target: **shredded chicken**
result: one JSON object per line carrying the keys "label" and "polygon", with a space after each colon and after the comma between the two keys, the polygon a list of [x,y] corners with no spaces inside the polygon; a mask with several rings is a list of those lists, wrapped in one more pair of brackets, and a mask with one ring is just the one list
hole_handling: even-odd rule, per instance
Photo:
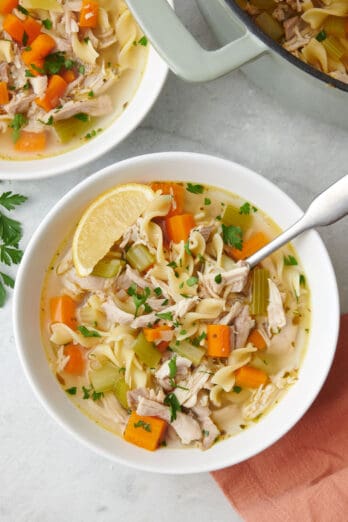
{"label": "shredded chicken", "polygon": [[47,113],[47,120],[52,116],[55,121],[67,119],[77,114],[82,113],[86,113],[90,115],[95,117],[104,115],[109,114],[113,111],[113,108],[110,96],[106,95],[103,95],[94,99],[83,101],[69,101],[64,104],[61,109],[55,109]]}
{"label": "shredded chicken", "polygon": [[286,323],[286,318],[284,310],[281,296],[278,288],[276,284],[270,279],[268,279],[269,287],[269,304],[267,308],[268,318],[268,332],[270,336],[273,333],[279,333],[280,329],[284,327]]}
{"label": "shredded chicken", "polygon": [[192,408],[197,403],[198,395],[200,391],[204,386],[210,376],[208,368],[204,365],[200,365],[200,366],[196,368],[188,378],[188,379],[182,382],[182,387],[175,390],[175,394],[180,404],[188,408]]}
{"label": "shredded chicken", "polygon": [[175,369],[176,367],[175,377],[171,382],[170,375],[170,366],[169,364],[172,359],[165,361],[156,372],[155,376],[158,382],[163,389],[167,391],[173,389],[176,383],[178,383],[187,376],[189,372],[189,368],[192,366],[192,362],[186,358],[179,356],[175,356]]}
{"label": "shredded chicken", "polygon": [[192,408],[193,412],[196,416],[201,428],[203,436],[203,448],[206,449],[210,448],[220,434],[220,431],[210,417],[211,413],[210,409],[206,405],[205,407],[199,404]]}
{"label": "shredded chicken", "polygon": [[244,348],[251,329],[254,327],[255,322],[250,315],[249,308],[246,304],[240,313],[236,318],[234,323],[236,331],[236,340],[235,344],[236,348]]}

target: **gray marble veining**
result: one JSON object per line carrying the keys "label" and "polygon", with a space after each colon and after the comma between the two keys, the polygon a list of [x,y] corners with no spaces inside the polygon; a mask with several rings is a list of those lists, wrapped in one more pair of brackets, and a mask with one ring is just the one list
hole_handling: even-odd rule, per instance
{"label": "gray marble veining", "polygon": [[[16,355],[11,325],[11,298],[0,312],[0,333],[2,355],[0,369],[2,404],[0,416],[0,466],[3,471],[0,480],[0,520],[7,522],[59,522],[67,519],[78,522],[110,522],[116,520],[143,522],[158,520],[164,517],[169,522],[187,522],[196,517],[202,522],[215,521],[223,522],[240,520],[207,474],[182,477],[161,477],[131,470],[111,463],[82,447],[49,418],[37,401],[27,383]],[[35,182],[1,182],[0,189],[22,192],[29,196],[29,201],[18,210],[17,216],[24,222],[24,247],[42,218],[57,200],[72,187],[91,173],[113,162],[135,155],[168,150],[181,150],[210,153],[239,162],[263,174],[282,188],[304,209],[314,196],[347,172],[347,132],[284,108],[254,86],[238,71],[228,76],[208,84],[189,85],[170,74],[158,102],[139,128],[115,150],[87,167],[61,177]],[[347,219],[320,232],[330,253],[338,278],[342,311],[348,311]],[[177,0],[178,9],[196,35],[208,45],[212,43],[206,27],[193,3]]]}

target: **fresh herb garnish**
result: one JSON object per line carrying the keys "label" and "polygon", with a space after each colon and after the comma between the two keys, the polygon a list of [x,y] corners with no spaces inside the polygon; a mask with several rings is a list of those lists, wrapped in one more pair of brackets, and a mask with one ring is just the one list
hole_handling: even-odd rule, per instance
{"label": "fresh herb garnish", "polygon": [[88,97],[93,98],[94,96],[94,91],[92,90],[88,92]]}
{"label": "fresh herb garnish", "polygon": [[160,313],[160,312],[155,314],[157,317],[164,320],[173,321],[173,316],[172,312],[164,312]]}
{"label": "fresh herb garnish", "polygon": [[169,371],[169,376],[172,380],[173,379],[175,378],[177,373],[176,356],[173,356],[168,363]]}
{"label": "fresh herb garnish", "polygon": [[254,206],[252,206],[249,202],[245,202],[239,209],[239,214],[249,215],[251,211],[256,212],[258,209]]}
{"label": "fresh herb garnish", "polygon": [[25,47],[27,45],[29,37],[28,36],[27,32],[25,31],[23,32],[22,41],[22,45]]}
{"label": "fresh herb garnish", "polygon": [[137,428],[142,428],[146,431],[149,432],[153,431],[151,429],[151,425],[142,420],[140,420],[135,423],[134,422],[134,427]]}
{"label": "fresh herb garnish", "polygon": [[181,407],[179,402],[175,394],[171,393],[166,396],[164,400],[164,404],[170,407],[171,417],[170,422],[172,422],[176,419],[178,410],[179,411],[181,411]]}
{"label": "fresh herb garnish", "polygon": [[186,190],[192,193],[197,194],[202,194],[204,190],[204,188],[202,185],[198,184],[195,185],[191,183],[187,183],[187,185]]}
{"label": "fresh herb garnish", "polygon": [[191,256],[192,256],[192,253],[189,247],[189,240],[187,240],[184,245],[184,248],[187,254]]}
{"label": "fresh herb garnish", "polygon": [[82,325],[79,325],[77,328],[84,337],[101,337],[101,334],[98,332],[94,330],[91,330],[86,327]]}
{"label": "fresh herb garnish", "polygon": [[186,282],[187,286],[191,287],[197,284],[198,284],[198,278],[194,276],[192,276],[186,280]]}
{"label": "fresh herb garnish", "polygon": [[224,243],[230,245],[239,250],[242,250],[243,242],[243,238],[242,240],[243,234],[242,230],[240,227],[231,225],[232,226],[227,226],[223,224],[222,225],[222,231],[223,239]]}
{"label": "fresh herb garnish", "polygon": [[68,394],[72,395],[76,395],[77,389],[77,387],[73,387],[69,388],[65,390]]}
{"label": "fresh herb garnish", "polygon": [[65,52],[57,51],[46,56],[44,63],[44,69],[46,73],[51,74],[59,74],[62,69],[72,69],[76,62],[74,62],[70,59],[66,59]]}
{"label": "fresh herb garnish", "polygon": [[24,8],[24,7],[19,4],[19,5],[16,6],[16,8],[17,10],[25,15],[28,15],[29,14],[28,10]]}
{"label": "fresh herb garnish", "polygon": [[81,75],[85,74],[85,66],[83,65],[79,65],[78,68],[78,70]]}
{"label": "fresh herb garnish", "polygon": [[79,120],[85,122],[89,121],[89,115],[85,113],[81,112],[82,113],[78,113],[74,115],[74,118]]}
{"label": "fresh herb garnish", "polygon": [[42,23],[47,30],[50,30],[52,27],[52,21],[48,19],[44,19],[43,21],[42,19]]}
{"label": "fresh herb garnish", "polygon": [[239,386],[235,385],[234,387],[233,385],[233,392],[237,393],[238,395],[242,390],[243,389]]}
{"label": "fresh herb garnish", "polygon": [[139,39],[137,43],[140,45],[145,46],[147,46],[148,42],[148,40],[146,36],[145,35],[143,36]]}
{"label": "fresh herb garnish", "polygon": [[83,39],[86,44],[88,44],[88,43],[90,40],[90,38],[88,37],[86,37]]}
{"label": "fresh herb garnish", "polygon": [[53,126],[54,120],[52,114],[48,119],[47,121],[41,120],[43,119],[38,119],[39,122],[45,125],[51,126],[52,124]]}
{"label": "fresh herb garnish", "polygon": [[316,40],[320,42],[324,41],[327,37],[327,35],[325,31],[326,30],[322,30],[317,34],[316,39]]}
{"label": "fresh herb garnish", "polygon": [[203,331],[200,335],[194,338],[193,338],[191,342],[193,346],[199,347],[202,340],[206,338],[207,336],[206,332]]}
{"label": "fresh herb garnish", "polygon": [[287,266],[293,266],[298,265],[298,263],[295,257],[291,255],[287,255],[289,256],[284,256],[284,265]]}
{"label": "fresh herb garnish", "polygon": [[300,274],[299,282],[302,287],[305,287],[306,285],[306,280],[304,275],[302,274]]}
{"label": "fresh herb garnish", "polygon": [[137,287],[135,283],[134,283],[128,288],[127,292],[129,296],[131,296],[135,305],[136,310],[135,311],[135,317],[139,316],[138,315],[139,310],[141,306],[144,306],[144,311],[149,314],[152,310],[152,309],[146,302],[148,298],[150,295],[150,289],[149,287],[145,287],[142,294],[138,292],[137,291]]}
{"label": "fresh herb garnish", "polygon": [[204,200],[204,204],[208,206],[209,205],[211,204],[211,199],[209,198],[205,198]]}
{"label": "fresh herb garnish", "polygon": [[40,74],[45,74],[45,70],[44,69],[39,67],[33,63],[31,63],[30,66],[32,69],[33,70],[39,73]]}
{"label": "fresh herb garnish", "polygon": [[169,302],[168,298],[167,300],[166,298],[161,304],[161,306],[166,306]]}
{"label": "fresh herb garnish", "polygon": [[[9,266],[12,264],[18,264],[21,260],[23,253],[18,247],[19,242],[22,237],[22,226],[20,222],[10,218],[2,212],[0,210],[0,262]],[[0,197],[0,206],[4,207],[7,211],[11,211],[17,206],[21,204],[27,200],[27,198],[19,194],[14,194],[10,192],[4,192]],[[2,271],[0,273],[0,308],[4,305],[7,295],[5,287],[14,288],[14,279]]]}
{"label": "fresh herb garnish", "polygon": [[12,138],[15,144],[17,142],[20,136],[20,129],[27,124],[27,117],[23,114],[19,113],[14,116],[14,117],[11,122],[10,121],[9,127],[13,129],[12,136]]}
{"label": "fresh herb garnish", "polygon": [[173,268],[177,268],[177,265],[175,261],[172,261],[168,263],[167,266]]}
{"label": "fresh herb garnish", "polygon": [[88,388],[84,386],[82,386],[83,395],[83,399],[85,400],[90,398],[94,401],[96,401],[100,399],[100,398],[104,396],[104,393],[102,392],[96,392],[91,384],[90,388]]}
{"label": "fresh herb garnish", "polygon": [[221,274],[217,274],[214,279],[217,284],[220,284],[222,281],[222,276]]}
{"label": "fresh herb garnish", "polygon": [[154,292],[156,295],[157,296],[161,296],[162,294],[162,289],[160,287],[156,287],[154,290]]}
{"label": "fresh herb garnish", "polygon": [[202,433],[204,437],[205,437],[209,436],[210,432],[208,430],[204,430],[203,428]]}
{"label": "fresh herb garnish", "polygon": [[25,70],[25,77],[29,78],[33,78],[34,76],[34,74],[29,70]]}
{"label": "fresh herb garnish", "polygon": [[28,90],[30,87],[30,83],[28,79],[25,84],[24,84],[22,88],[24,89],[22,90]]}

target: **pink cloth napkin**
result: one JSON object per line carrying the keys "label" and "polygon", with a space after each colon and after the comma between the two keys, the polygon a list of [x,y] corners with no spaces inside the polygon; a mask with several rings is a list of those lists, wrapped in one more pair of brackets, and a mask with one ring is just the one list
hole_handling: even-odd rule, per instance
{"label": "pink cloth napkin", "polygon": [[246,522],[348,522],[348,315],[341,316],[340,335],[335,360],[325,385],[313,405],[297,425],[277,443],[260,454],[242,463],[212,474],[233,506],[237,509]]}

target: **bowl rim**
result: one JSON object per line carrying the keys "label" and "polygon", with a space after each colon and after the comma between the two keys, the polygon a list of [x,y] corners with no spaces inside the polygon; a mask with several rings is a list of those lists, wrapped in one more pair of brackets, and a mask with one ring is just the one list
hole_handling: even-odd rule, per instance
{"label": "bowl rim", "polygon": [[[29,160],[2,160],[0,157],[0,180],[6,180],[15,181],[19,180],[28,181],[47,178],[67,174],[96,160],[117,146],[123,141],[139,126],[155,104],[162,90],[167,78],[169,70],[168,66],[149,42],[149,47],[147,60],[138,85],[135,90],[129,102],[129,108],[133,107],[133,102],[141,95],[142,85],[150,67],[154,67],[156,73],[152,81],[152,88],[148,95],[143,99],[147,102],[138,104],[137,114],[132,117],[130,121],[125,123],[124,128],[115,141],[111,139],[109,141],[104,139],[105,135],[110,137],[118,123],[122,118],[126,120],[128,108],[120,113],[120,115],[109,124],[102,133],[93,139],[79,146],[56,155],[44,157],[40,159]],[[78,152],[75,159],[69,156],[82,149],[85,153],[78,156]],[[10,167],[18,169],[18,172],[12,172]],[[25,172],[28,167],[32,169],[29,173]],[[90,150],[94,152],[87,152]]]}
{"label": "bowl rim", "polygon": [[339,329],[339,300],[337,284],[332,264],[325,246],[317,232],[310,232],[325,255],[325,262],[331,288],[330,303],[333,318],[330,331],[331,347],[325,347],[329,354],[326,365],[316,386],[311,386],[299,409],[273,434],[265,441],[245,450],[243,454],[232,462],[228,460],[228,455],[215,464],[208,463],[194,463],[185,465],[185,470],[176,464],[163,468],[148,462],[137,462],[124,457],[120,454],[115,455],[96,442],[89,440],[75,427],[71,425],[51,400],[43,394],[29,367],[30,358],[26,347],[26,339],[20,328],[19,319],[21,312],[21,289],[26,277],[26,267],[40,242],[41,235],[54,217],[65,207],[70,200],[76,199],[80,191],[83,192],[96,183],[100,183],[110,175],[115,175],[124,168],[131,167],[136,170],[137,165],[157,161],[174,162],[178,160],[199,161],[210,162],[212,166],[219,163],[231,168],[235,168],[248,175],[248,182],[258,181],[264,184],[266,190],[271,189],[288,202],[290,212],[290,207],[301,215],[302,211],[292,199],[268,179],[253,171],[234,162],[220,158],[203,154],[184,152],[162,152],[132,157],[102,169],[81,182],[64,195],[53,207],[39,225],[28,244],[18,271],[14,295],[13,312],[14,337],[20,362],[26,376],[37,397],[48,413],[67,431],[72,434],[74,438],[97,453],[115,462],[126,465],[135,469],[166,474],[185,474],[218,470],[238,463],[256,455],[273,444],[287,433],[304,415],[319,393],[326,379],[332,364],[336,349]]}

